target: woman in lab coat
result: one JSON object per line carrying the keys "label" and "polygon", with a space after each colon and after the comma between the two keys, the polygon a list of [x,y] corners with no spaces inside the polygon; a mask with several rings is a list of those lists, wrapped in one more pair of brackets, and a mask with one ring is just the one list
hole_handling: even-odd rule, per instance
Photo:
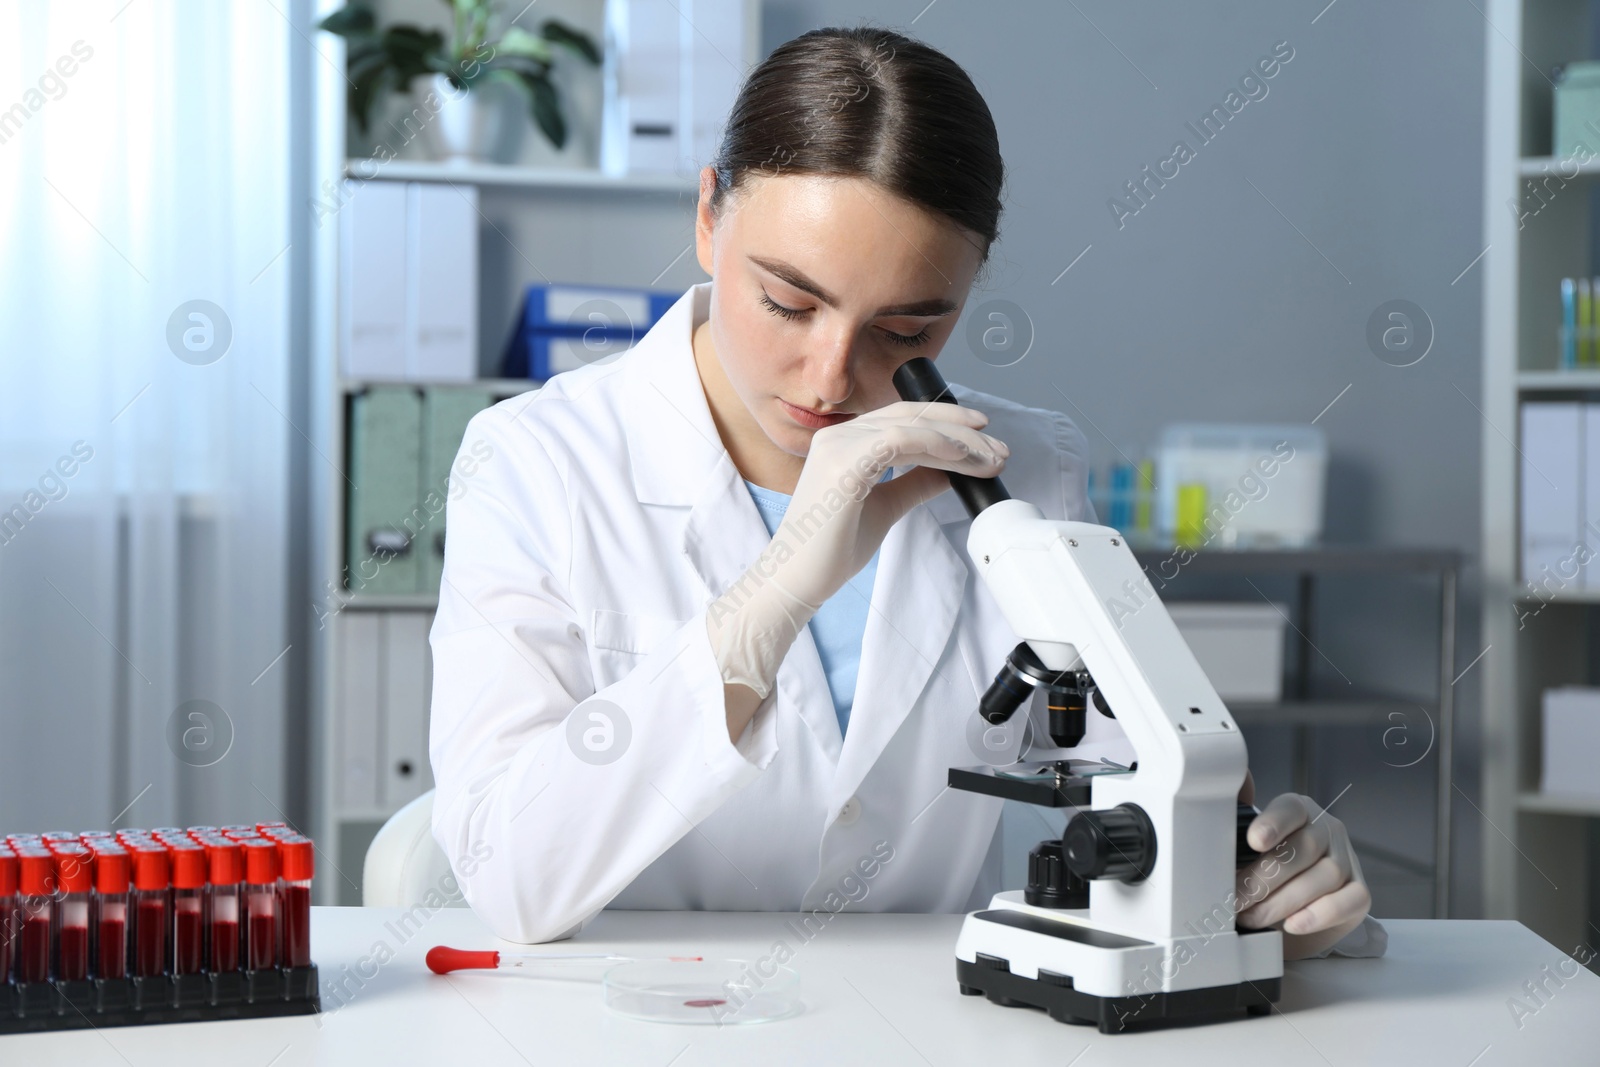
{"label": "woman in lab coat", "polygon": [[[454,472],[442,586],[434,627],[431,756],[437,789],[432,826],[470,904],[501,937],[529,943],[569,936],[603,908],[808,911],[822,920],[842,910],[955,912],[980,907],[1000,888],[1000,800],[946,788],[947,768],[990,757],[974,708],[1016,638],[964,558],[968,521],[943,472],[1005,477],[1009,490],[1055,518],[1095,521],[1086,493],[1086,439],[1065,416],[958,388],[962,407],[898,402],[890,377],[902,361],[943,349],[997,233],[1003,170],[991,114],[965,73],[943,54],[886,30],[816,30],[782,46],[752,72],[733,107],[716,161],[702,171],[696,231],[698,260],[713,280],[691,288],[628,353],[491,408],[471,420]],[[1343,825],[1304,796],[1276,798],[1251,827],[1251,844],[1287,860],[1252,876],[1242,925],[1285,923],[1286,956],[1381,951],[1382,928],[1365,917],[1370,899]],[[1091,714],[1079,757],[1134,758],[1114,720]]]}

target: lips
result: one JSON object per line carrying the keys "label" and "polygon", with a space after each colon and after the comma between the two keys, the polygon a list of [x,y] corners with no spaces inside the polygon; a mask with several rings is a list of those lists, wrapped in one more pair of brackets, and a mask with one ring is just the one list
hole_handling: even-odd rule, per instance
{"label": "lips", "polygon": [[791,419],[803,427],[813,429],[818,429],[837,424],[855,417],[853,413],[843,412],[822,413],[784,401],[780,397],[780,402]]}

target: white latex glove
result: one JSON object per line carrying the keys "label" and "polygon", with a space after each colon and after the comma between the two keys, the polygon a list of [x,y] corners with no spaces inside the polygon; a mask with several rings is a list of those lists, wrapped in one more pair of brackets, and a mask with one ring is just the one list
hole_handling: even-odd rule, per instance
{"label": "white latex glove", "polygon": [[1246,834],[1249,845],[1264,855],[1237,872],[1237,893],[1242,906],[1235,919],[1240,927],[1258,928],[1282,924],[1285,960],[1321,955],[1363,923],[1372,901],[1347,831],[1340,820],[1328,814],[1310,797],[1286,793],[1273,799],[1252,822]]}
{"label": "white latex glove", "polygon": [[[708,608],[707,629],[725,683],[744,685],[764,699],[791,644],[818,609],[871,559],[891,526],[913,508],[949,488],[943,470],[990,478],[999,474],[1010,451],[1003,443],[978,431],[989,419],[982,411],[946,403],[898,402],[815,432],[789,508],[767,548],[739,581]],[[880,483],[884,470],[909,465],[921,467]]]}

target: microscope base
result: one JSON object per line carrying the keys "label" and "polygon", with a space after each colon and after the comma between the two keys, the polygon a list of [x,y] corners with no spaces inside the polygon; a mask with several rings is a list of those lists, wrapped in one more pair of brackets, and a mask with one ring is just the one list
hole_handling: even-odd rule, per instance
{"label": "microscope base", "polygon": [[1119,997],[1102,997],[1077,991],[1069,986],[1070,979],[1041,972],[1041,978],[1031,979],[1011,974],[1005,961],[981,954],[975,964],[957,959],[957,978],[962,995],[984,995],[993,1003],[1006,1007],[1024,1006],[1041,1008],[1059,1022],[1096,1027],[1105,1034],[1190,1022],[1222,1021],[1243,1011],[1249,1016],[1268,1015],[1280,994],[1281,978],[1264,979],[1237,985]]}
{"label": "microscope base", "polygon": [[989,909],[967,915],[957,945],[957,976],[962,994],[983,995],[998,1005],[1040,1007],[1058,1021],[1096,1026],[1104,1033],[1267,1014],[1279,996],[1283,971],[1281,933],[1271,929],[1255,931],[1197,927],[1194,935],[1163,941],[1142,940],[1109,931],[1090,923],[1088,909],[1046,909],[1026,904],[1018,891],[996,894]]}

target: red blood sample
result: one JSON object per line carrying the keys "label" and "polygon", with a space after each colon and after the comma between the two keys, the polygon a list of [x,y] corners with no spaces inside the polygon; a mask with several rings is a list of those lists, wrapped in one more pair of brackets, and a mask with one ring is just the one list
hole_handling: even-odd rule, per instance
{"label": "red blood sample", "polygon": [[307,838],[296,835],[279,839],[278,845],[282,882],[281,918],[283,941],[283,965],[291,967],[302,967],[310,965],[310,915],[314,854],[312,842]]}
{"label": "red blood sample", "polygon": [[239,970],[239,949],[240,941],[239,924],[237,919],[218,919],[211,922],[212,951],[211,968],[212,972],[226,972]]}
{"label": "red blood sample", "polygon": [[164,935],[167,922],[165,902],[158,897],[141,895],[138,902],[135,923],[136,932],[135,973],[141,976],[158,976],[165,972],[165,940]]}
{"label": "red blood sample", "polygon": [[95,848],[95,865],[96,895],[93,919],[96,938],[95,958],[97,978],[124,978],[127,970],[127,905],[131,871],[131,858],[128,852],[108,842]]}
{"label": "red blood sample", "polygon": [[15,898],[18,880],[18,861],[14,852],[5,844],[0,844],[0,986],[10,980],[12,972],[15,925]]}
{"label": "red blood sample", "polygon": [[113,914],[103,909],[97,927],[98,939],[97,976],[104,978],[122,978],[126,976],[127,937],[126,926],[126,903],[117,906]]}
{"label": "red blood sample", "polygon": [[213,972],[231,972],[239,969],[240,937],[239,919],[240,911],[239,883],[243,876],[243,850],[234,842],[218,838],[208,840],[206,846],[209,880],[206,902],[206,919],[209,937],[209,970]]}
{"label": "red blood sample", "polygon": [[248,925],[249,949],[249,963],[251,969],[270,968],[274,964],[276,932],[274,917],[270,909],[262,909],[252,908]]}
{"label": "red blood sample", "polygon": [[178,974],[198,973],[202,967],[203,931],[199,898],[195,898],[192,902],[180,902],[174,906],[174,956],[173,973]]}
{"label": "red blood sample", "polygon": [[722,1006],[728,1002],[724,999],[707,998],[703,999],[693,999],[684,1001],[684,1006],[695,1008]]}
{"label": "red blood sample", "polygon": [[21,943],[18,964],[18,977],[20,981],[30,982],[47,980],[49,976],[50,936],[50,918],[47,910],[42,913],[34,913],[26,916],[21,933]]}
{"label": "red blood sample", "polygon": [[57,944],[56,949],[56,978],[81,982],[89,976],[89,924],[90,896],[93,885],[92,855],[89,849],[75,842],[61,842],[54,846],[54,859],[56,882],[60,896],[56,903]]}
{"label": "red blood sample", "polygon": [[62,926],[59,933],[59,942],[60,964],[58,977],[63,980],[85,980],[88,976],[89,944],[89,931],[87,926],[74,926]]}
{"label": "red blood sample", "polygon": [[278,870],[277,845],[260,838],[241,840],[245,858],[246,951],[245,968],[250,969],[270,968],[277,964],[277,938],[276,905]]}
{"label": "red blood sample", "polygon": [[54,858],[44,848],[30,848],[19,852],[19,868],[20,910],[22,923],[17,954],[17,980],[24,982],[47,981],[50,976],[54,875]]}
{"label": "red blood sample", "polygon": [[196,974],[202,969],[203,949],[202,895],[207,875],[206,851],[185,838],[181,841],[169,841],[168,846],[171,869],[173,920],[173,949],[171,958],[173,974]]}
{"label": "red blood sample", "polygon": [[134,973],[138,976],[155,976],[163,974],[166,968],[166,949],[170,937],[167,904],[167,894],[169,883],[167,851],[159,846],[147,847],[139,846],[133,852],[135,896],[134,916]]}

